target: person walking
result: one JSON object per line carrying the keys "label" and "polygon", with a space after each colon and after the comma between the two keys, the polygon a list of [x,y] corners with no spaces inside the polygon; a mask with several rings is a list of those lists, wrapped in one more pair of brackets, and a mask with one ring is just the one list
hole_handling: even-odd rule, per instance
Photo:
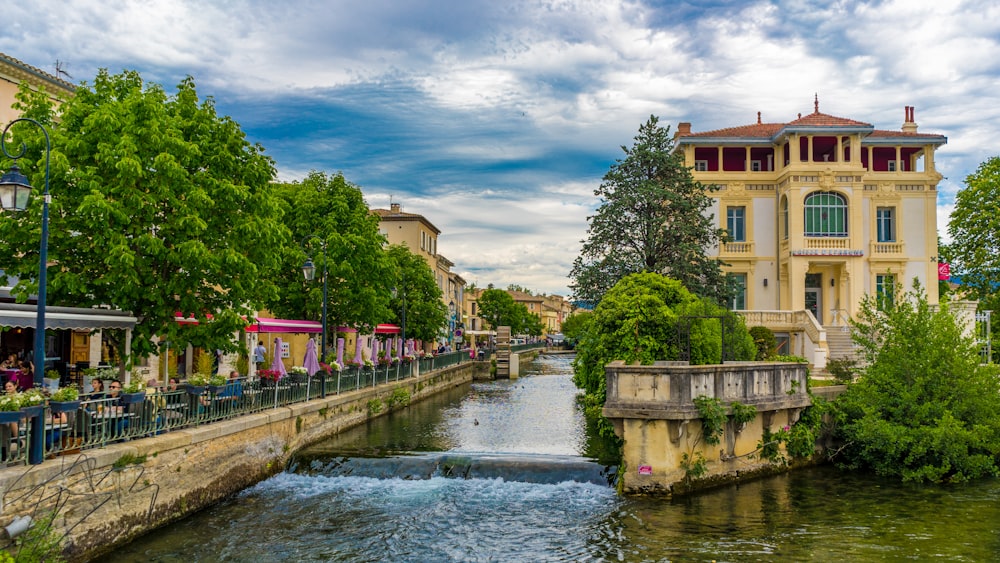
{"label": "person walking", "polygon": [[262,342],[258,341],[258,343],[254,350],[254,362],[256,365],[257,370],[264,369],[266,352],[266,348],[263,346]]}

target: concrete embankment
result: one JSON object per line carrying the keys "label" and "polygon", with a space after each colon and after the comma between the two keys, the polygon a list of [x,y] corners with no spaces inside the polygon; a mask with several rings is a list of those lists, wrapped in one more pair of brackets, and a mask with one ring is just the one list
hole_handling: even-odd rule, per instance
{"label": "concrete embankment", "polygon": [[0,469],[0,489],[3,493],[0,520],[5,525],[18,516],[31,515],[34,519],[56,510],[55,528],[66,533],[64,555],[74,561],[90,560],[159,527],[194,513],[284,470],[294,452],[389,411],[406,394],[411,403],[472,380],[476,371],[488,370],[487,362],[461,364],[409,379],[256,413],[228,420],[47,460],[41,465]]}

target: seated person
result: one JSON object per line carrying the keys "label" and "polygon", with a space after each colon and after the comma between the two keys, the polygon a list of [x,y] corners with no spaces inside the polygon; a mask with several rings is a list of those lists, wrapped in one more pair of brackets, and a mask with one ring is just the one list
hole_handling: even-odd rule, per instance
{"label": "seated person", "polygon": [[228,381],[225,388],[216,396],[219,398],[237,398],[241,396],[243,392],[242,385],[242,380],[240,379],[240,375],[237,370],[231,370]]}

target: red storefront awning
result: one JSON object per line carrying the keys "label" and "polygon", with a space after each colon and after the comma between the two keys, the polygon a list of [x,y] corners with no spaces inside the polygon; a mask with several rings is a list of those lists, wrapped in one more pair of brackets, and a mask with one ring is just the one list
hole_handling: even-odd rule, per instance
{"label": "red storefront awning", "polygon": [[[246,327],[246,331],[252,333],[322,333],[322,324],[317,321],[281,319],[257,317],[253,323]],[[175,319],[179,324],[198,324],[197,319],[192,316],[187,316],[177,312]],[[208,315],[208,319],[211,320],[212,316]]]}
{"label": "red storefront awning", "polygon": [[322,324],[316,321],[263,318],[258,317],[254,323],[247,327],[247,332],[258,333],[322,333]]}
{"label": "red storefront awning", "polygon": [[400,327],[396,325],[392,324],[378,324],[375,330],[375,334],[396,334],[400,333]]}

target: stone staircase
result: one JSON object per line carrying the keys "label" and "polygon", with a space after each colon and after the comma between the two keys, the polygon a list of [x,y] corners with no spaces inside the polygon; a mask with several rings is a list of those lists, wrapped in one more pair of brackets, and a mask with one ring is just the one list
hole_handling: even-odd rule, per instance
{"label": "stone staircase", "polygon": [[829,353],[828,359],[838,359],[845,358],[859,360],[857,353],[855,351],[850,332],[846,327],[834,326],[830,327],[826,327],[827,344]]}

